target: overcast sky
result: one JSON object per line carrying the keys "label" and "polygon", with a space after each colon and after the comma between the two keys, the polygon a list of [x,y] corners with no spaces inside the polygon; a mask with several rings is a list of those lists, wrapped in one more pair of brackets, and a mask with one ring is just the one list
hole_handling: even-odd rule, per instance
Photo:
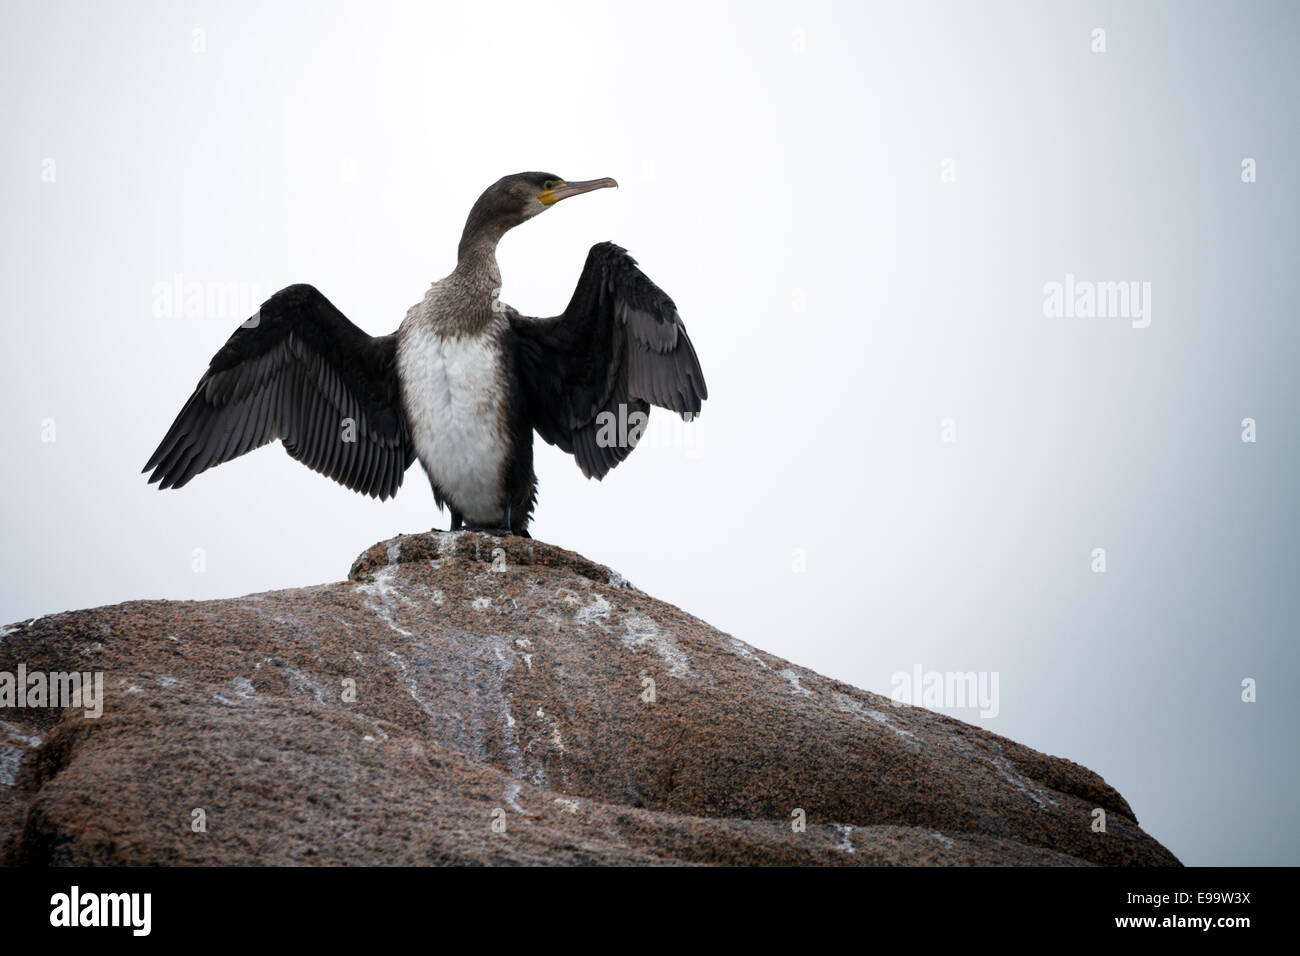
{"label": "overcast sky", "polygon": [[[575,180],[613,175],[622,187],[571,200],[509,234],[499,249],[505,300],[530,315],[559,313],[593,242],[618,241],[678,303],[711,388],[702,419],[687,427],[657,412],[641,448],[601,484],[585,480],[572,460],[538,441],[540,501],[532,533],[615,568],[638,586],[759,647],[859,687],[890,694],[895,673],[972,671],[998,677],[997,716],[952,706],[946,712],[1099,772],[1129,800],[1143,826],[1188,864],[1300,864],[1297,788],[1297,357],[1298,8],[1293,3],[710,4],[63,3],[6,3],[0,36],[4,318],[0,622],[139,598],[215,598],[342,579],[362,549],[394,534],[447,526],[417,465],[394,502],[360,498],[268,447],[161,494],[138,473],[215,351],[264,297],[293,282],[311,282],[369,333],[390,333],[431,283],[451,270],[464,217],[479,192],[504,173],[541,168]],[[193,283],[202,294],[193,308],[167,293]]]}

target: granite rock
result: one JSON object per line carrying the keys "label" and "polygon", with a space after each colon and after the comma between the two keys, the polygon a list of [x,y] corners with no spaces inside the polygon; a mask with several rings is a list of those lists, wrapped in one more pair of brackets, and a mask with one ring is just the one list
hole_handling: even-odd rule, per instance
{"label": "granite rock", "polygon": [[[88,716],[83,707],[0,710],[0,853],[8,865],[412,864],[1179,865],[1171,853],[1140,829],[1126,801],[1095,773],[960,721],[848,686],[772,656],[644,593],[601,564],[537,540],[433,532],[383,541],[359,556],[345,582],[203,602],[142,601],[48,616],[0,630],[0,672],[103,673],[103,715]],[[1106,811],[1106,832],[1091,829],[1096,807]]]}

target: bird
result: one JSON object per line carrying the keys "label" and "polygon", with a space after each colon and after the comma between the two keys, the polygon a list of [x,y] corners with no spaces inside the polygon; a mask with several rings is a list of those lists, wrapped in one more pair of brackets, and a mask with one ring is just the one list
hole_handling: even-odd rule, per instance
{"label": "bird", "polygon": [[386,500],[397,492],[410,465],[418,459],[431,485],[435,504],[450,513],[450,528],[525,537],[538,500],[532,435],[572,455],[585,477],[602,479],[635,449],[653,405],[676,413],[689,423],[699,414],[708,392],[698,358],[673,300],[647,277],[624,248],[607,241],[591,247],[566,310],[551,318],[533,318],[500,301],[501,275],[495,252],[506,233],[566,199],[619,185],[611,178],[571,182],[546,172],[524,172],[503,177],[482,192],[467,216],[452,273],[433,283],[390,335],[371,336],[354,324],[311,284],[293,284],[272,295],[219,349],[143,470],[162,489],[181,488],[204,471],[279,439],[291,457],[356,492]]}

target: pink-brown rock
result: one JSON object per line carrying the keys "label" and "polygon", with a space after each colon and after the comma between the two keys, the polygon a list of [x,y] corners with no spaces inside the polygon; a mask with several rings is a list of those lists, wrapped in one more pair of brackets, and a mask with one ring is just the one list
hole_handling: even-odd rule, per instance
{"label": "pink-brown rock", "polygon": [[[539,541],[434,532],[380,542],[358,558],[346,582],[204,602],[144,601],[53,615],[0,631],[0,671],[103,672],[106,692],[102,717],[71,708],[0,710],[0,852],[8,864],[200,865],[215,864],[881,864],[1178,865],[1172,854],[1140,829],[1127,803],[1094,772],[961,722],[850,687],[766,654],[636,589],[602,565]],[[1106,832],[1092,831],[1094,808],[1106,810]]]}

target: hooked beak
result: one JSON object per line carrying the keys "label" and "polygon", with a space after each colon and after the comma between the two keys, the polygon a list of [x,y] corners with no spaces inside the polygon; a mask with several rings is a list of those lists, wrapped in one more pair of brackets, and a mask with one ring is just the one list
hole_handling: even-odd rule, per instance
{"label": "hooked beak", "polygon": [[619,186],[614,179],[607,177],[600,179],[576,182],[566,182],[552,189],[541,193],[538,198],[544,205],[549,206],[564,199],[603,188]]}

